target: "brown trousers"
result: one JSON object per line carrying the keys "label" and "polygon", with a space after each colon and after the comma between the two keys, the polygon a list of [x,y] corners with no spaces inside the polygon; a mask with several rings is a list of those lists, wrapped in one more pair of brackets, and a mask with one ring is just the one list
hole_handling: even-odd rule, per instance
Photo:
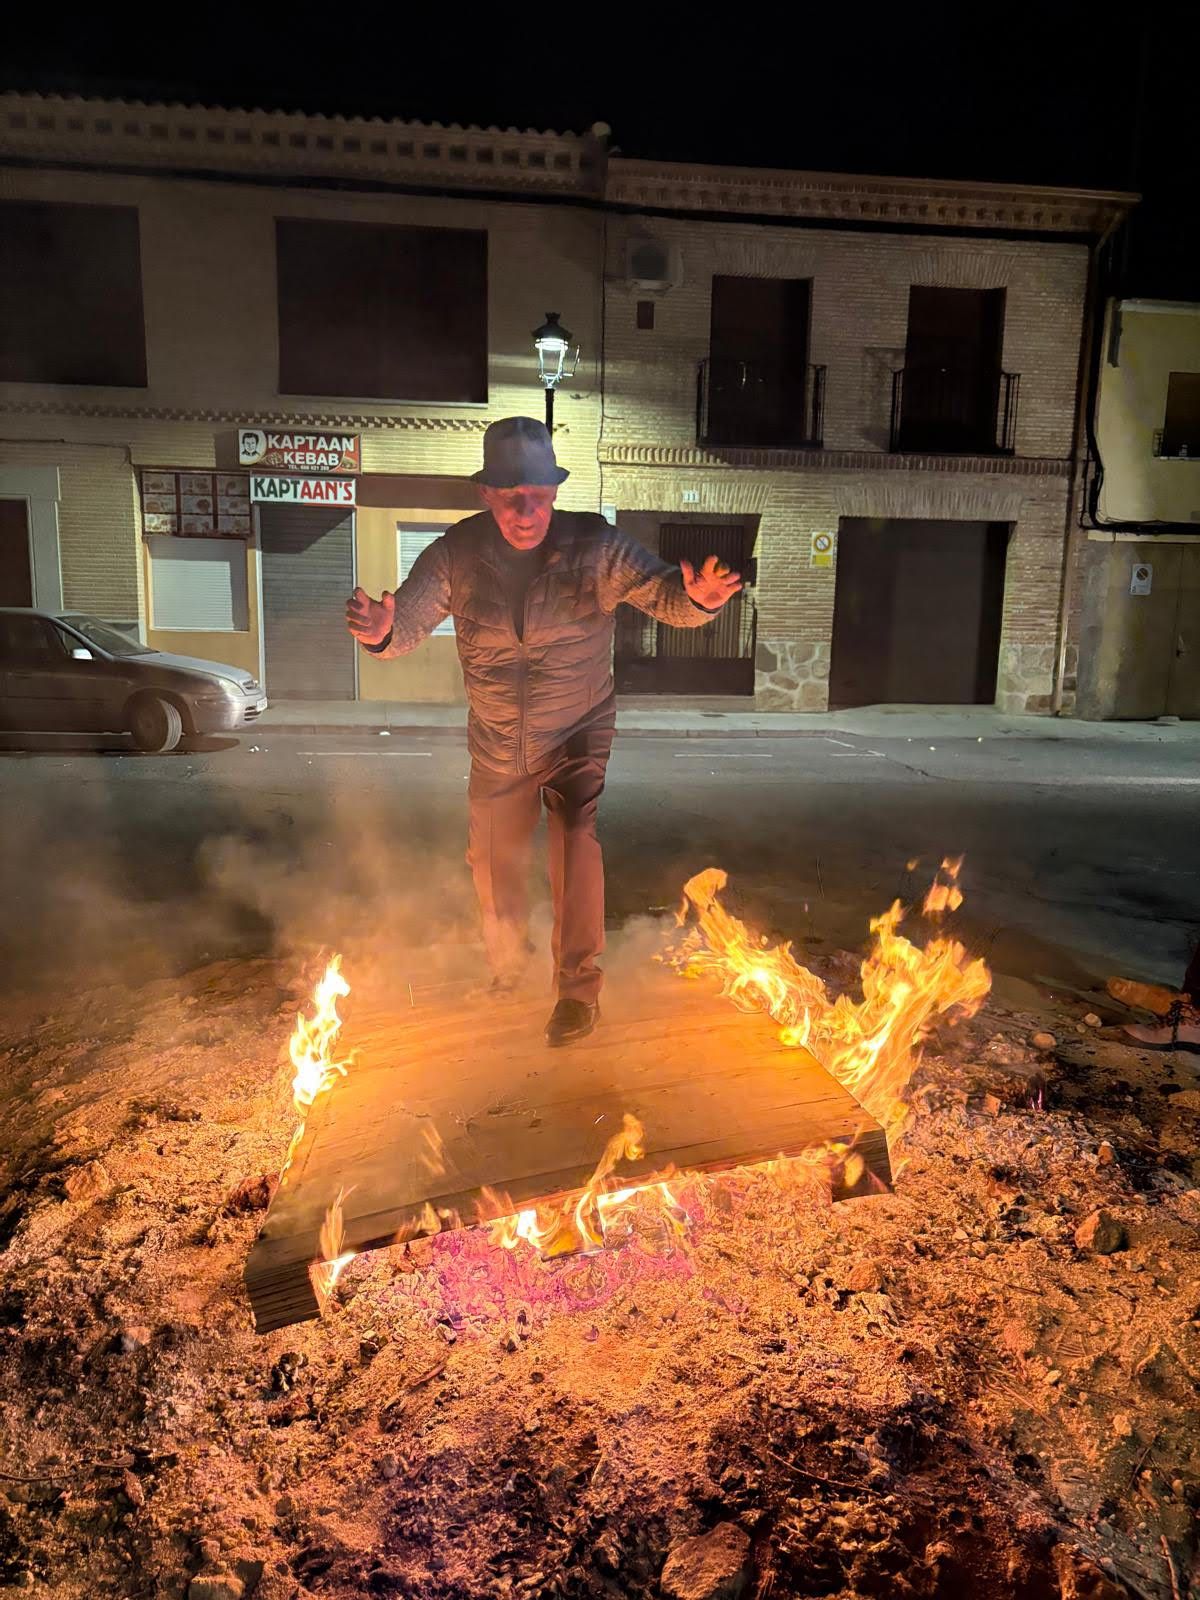
{"label": "brown trousers", "polygon": [[526,965],[531,948],[528,941],[528,885],[533,837],[544,803],[547,815],[549,876],[554,906],[553,956],[558,997],[595,1002],[604,977],[597,962],[604,946],[604,888],[602,851],[596,835],[596,818],[613,737],[612,726],[586,728],[570,738],[547,769],[531,775],[495,774],[473,764],[469,782],[469,858],[481,911],[486,952],[495,977],[516,977]]}

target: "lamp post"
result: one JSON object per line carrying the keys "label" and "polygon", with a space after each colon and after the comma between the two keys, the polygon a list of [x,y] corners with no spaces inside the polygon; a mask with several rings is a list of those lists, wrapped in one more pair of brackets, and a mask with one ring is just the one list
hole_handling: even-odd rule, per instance
{"label": "lamp post", "polygon": [[572,347],[572,334],[560,325],[558,311],[546,312],[546,320],[532,334],[538,361],[538,374],[545,391],[545,421],[547,429],[552,433],[554,424],[554,397],[556,389],[563,379],[574,377],[579,357],[579,346]]}

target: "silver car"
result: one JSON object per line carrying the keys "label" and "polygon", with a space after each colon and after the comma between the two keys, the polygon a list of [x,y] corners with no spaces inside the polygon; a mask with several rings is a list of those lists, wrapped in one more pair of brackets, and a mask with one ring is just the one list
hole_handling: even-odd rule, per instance
{"label": "silver car", "polygon": [[128,734],[140,750],[157,754],[174,750],[184,738],[236,731],[253,722],[268,705],[258,682],[241,668],[150,649],[124,633],[90,616],[74,613],[51,613],[28,608],[0,608],[0,732]]}

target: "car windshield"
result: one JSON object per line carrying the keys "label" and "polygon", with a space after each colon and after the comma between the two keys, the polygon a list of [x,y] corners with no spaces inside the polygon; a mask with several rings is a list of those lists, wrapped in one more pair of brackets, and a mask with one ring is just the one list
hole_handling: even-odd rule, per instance
{"label": "car windshield", "polygon": [[137,640],[89,616],[72,614],[63,616],[62,620],[90,641],[114,656],[126,657],[153,653]]}

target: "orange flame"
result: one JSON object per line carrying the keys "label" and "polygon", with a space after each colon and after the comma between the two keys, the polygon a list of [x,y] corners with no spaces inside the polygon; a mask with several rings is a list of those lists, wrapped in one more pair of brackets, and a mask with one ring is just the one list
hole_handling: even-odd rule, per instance
{"label": "orange flame", "polygon": [[[947,911],[957,910],[963,901],[962,893],[956,882],[962,865],[963,857],[945,858],[925,898],[922,909],[926,915],[935,916]],[[941,881],[943,872],[946,876],[946,881]]]}
{"label": "orange flame", "polygon": [[[939,937],[921,950],[896,932],[904,913],[898,901],[870,923],[875,942],[861,967],[863,998],[857,1002],[842,994],[832,1001],[823,981],[796,960],[788,943],[772,946],[756,938],[719,903],[728,874],[712,867],[688,880],[677,921],[689,931],[671,960],[687,976],[714,975],[739,1009],[765,1011],[781,1024],[780,1039],[786,1045],[807,1047],[886,1129],[896,1130],[907,1114],[904,1098],[920,1045],[939,1016],[954,1011],[960,1018],[974,1014],[990,987],[990,976],[983,960],[970,960],[960,942]],[[942,864],[950,878],[945,905],[962,902],[954,880],[961,862]]]}
{"label": "orange flame", "polygon": [[327,1212],[319,1233],[319,1257],[309,1267],[310,1278],[319,1299],[322,1303],[332,1292],[345,1268],[355,1257],[355,1250],[343,1250],[344,1238],[343,1203],[347,1192],[340,1188]]}
{"label": "orange flame", "polygon": [[346,1073],[352,1058],[334,1059],[334,1047],[343,1023],[336,1002],[350,993],[350,987],[341,972],[341,955],[334,954],[314,992],[315,1013],[311,1019],[299,1014],[289,1042],[289,1052],[294,1071],[292,1086],[294,1107],[300,1120],[291,1140],[281,1174],[281,1183],[286,1182],[287,1172],[303,1135],[308,1114],[316,1098]]}
{"label": "orange flame", "polygon": [[523,1241],[545,1258],[604,1247],[606,1228],[615,1214],[641,1194],[653,1189],[658,1194],[666,1216],[683,1228],[688,1217],[664,1181],[607,1192],[603,1187],[620,1160],[640,1160],[644,1154],[644,1129],[635,1116],[625,1112],[621,1128],[609,1139],[589,1182],[579,1194],[556,1205],[527,1208],[490,1222],[490,1242],[512,1251]]}

